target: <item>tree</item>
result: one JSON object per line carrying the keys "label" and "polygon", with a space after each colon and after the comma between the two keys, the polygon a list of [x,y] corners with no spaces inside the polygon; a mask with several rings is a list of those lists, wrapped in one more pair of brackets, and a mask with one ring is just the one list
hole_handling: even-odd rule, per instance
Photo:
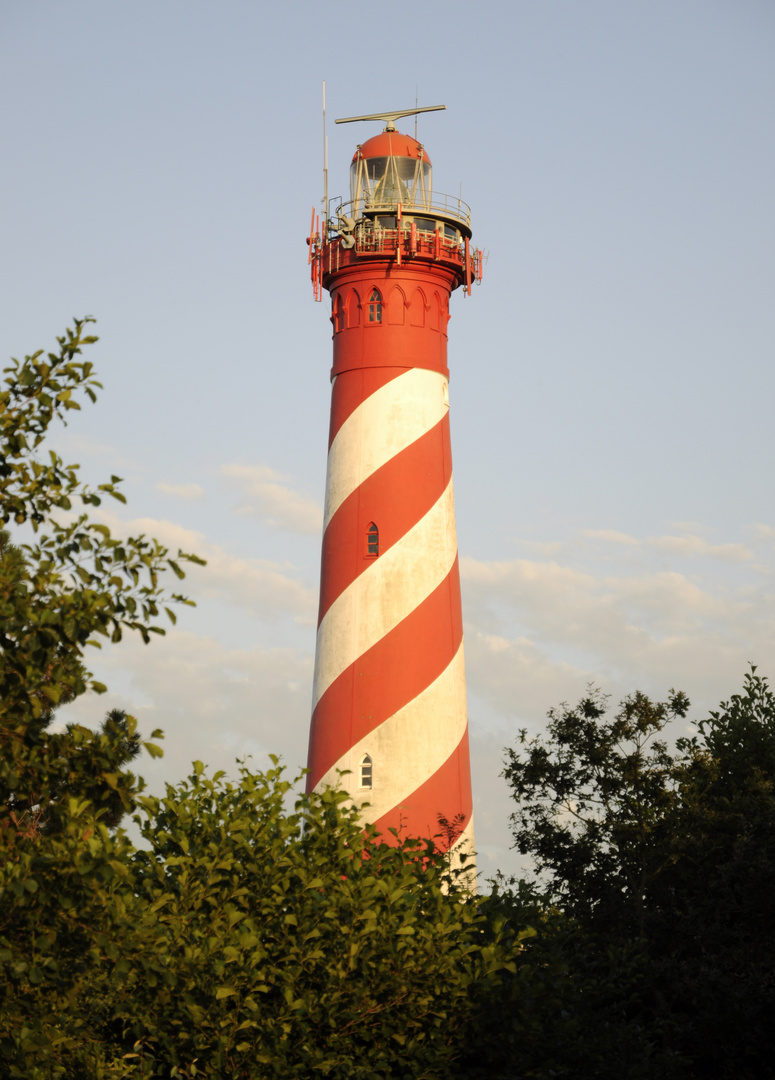
{"label": "tree", "polygon": [[341,790],[297,796],[290,810],[285,808],[294,788],[277,765],[264,774],[241,769],[239,780],[231,783],[220,773],[210,779],[199,762],[191,776],[160,799],[142,797],[144,847],[135,856],[135,883],[145,910],[138,932],[141,946],[125,967],[112,973],[104,996],[127,1041],[142,1045],[147,1075],[168,1076],[172,1067],[185,1074],[192,1064],[209,1076],[392,1078],[398,1076],[449,1079],[464,1048],[459,1038],[478,985],[513,962],[501,927],[485,935],[480,905],[449,880],[447,860],[429,844],[407,839],[396,846],[377,843]]}
{"label": "tree", "polygon": [[[13,522],[27,542],[13,544],[7,529],[0,536],[0,803],[17,816],[35,811],[40,820],[57,805],[59,792],[78,793],[79,777],[88,779],[94,797],[94,777],[104,775],[103,796],[117,813],[113,776],[133,749],[134,734],[122,729],[123,720],[111,719],[96,741],[84,730],[53,735],[48,732],[54,709],[88,690],[105,690],[91,675],[85,661],[85,649],[105,637],[118,642],[126,630],[138,631],[146,642],[164,629],[156,622],[163,607],[174,622],[171,603],[188,603],[185,597],[162,587],[164,573],[185,576],[180,563],[202,561],[180,551],[176,559],[156,540],[142,536],[121,540],[76,507],[97,508],[105,495],[125,502],[116,476],[94,488],[80,481],[78,465],[65,465],[59,454],[43,448],[53,422],[80,408],[80,395],[95,402],[98,387],[91,363],[77,359],[98,338],[86,334],[87,317],[58,339],[58,353],[39,351],[7,366],[0,396],[0,525]],[[101,762],[89,761],[89,752],[98,748]]]}
{"label": "tree", "polygon": [[[123,502],[118,476],[94,489],[80,481],[78,468],[43,448],[53,422],[80,408],[79,397],[97,398],[92,365],[78,357],[96,338],[85,334],[86,318],[58,339],[59,352],[37,352],[7,366],[0,396],[0,525],[13,524],[17,539],[0,529],[0,959],[2,963],[0,1057],[3,1075],[24,1077],[68,1075],[57,1067],[58,1057],[82,1041],[89,1019],[71,1009],[73,999],[84,995],[104,950],[97,935],[106,928],[124,926],[126,905],[115,906],[111,880],[127,877],[128,840],[109,830],[133,804],[142,784],[123,768],[138,748],[135,720],[122,714],[109,714],[100,733],[72,724],[60,733],[49,730],[55,708],[89,689],[102,691],[85,664],[85,648],[104,636],[118,642],[126,630],[138,631],[147,642],[153,633],[164,633],[157,620],[162,608],[186,598],[162,587],[165,572],[183,578],[182,561],[202,561],[180,552],[175,559],[158,541],[142,536],[122,540],[88,516],[106,494]],[[162,752],[152,743],[145,744],[152,754]]]}
{"label": "tree", "polygon": [[697,1077],[753,1079],[768,1074],[775,1049],[772,1022],[775,1009],[775,699],[767,681],[752,670],[745,676],[743,689],[698,723],[699,736],[680,741],[679,802],[663,838],[668,860],[655,889],[653,935],[656,977],[671,986],[671,1002],[680,1025],[680,1047],[692,1058]]}
{"label": "tree", "polygon": [[[23,956],[20,942],[6,968],[0,1053],[2,1075],[30,1080],[50,1076],[96,1080],[106,1076],[244,1078],[341,1076],[451,1080],[469,1051],[473,1017],[483,993],[494,999],[502,973],[513,969],[518,938],[503,918],[486,919],[479,903],[450,880],[447,857],[422,841],[379,844],[340,790],[295,796],[279,765],[262,774],[242,768],[237,782],[208,774],[198,761],[191,776],[159,798],[141,795],[143,846],[134,850],[120,829],[113,834],[82,807],[73,807],[64,835],[20,844],[16,860],[0,869],[7,899],[0,922],[0,945],[13,938],[17,927],[37,929]],[[61,853],[56,882],[44,878],[37,854]]]}
{"label": "tree", "polygon": [[685,716],[690,703],[684,694],[672,691],[668,702],[655,703],[639,692],[625,699],[612,720],[605,720],[609,700],[594,689],[573,708],[566,705],[550,710],[546,738],[530,740],[523,730],[518,749],[508,749],[505,776],[518,806],[511,818],[517,850],[534,858],[538,873],[547,881],[551,892],[564,909],[589,925],[618,926],[637,936],[643,934],[646,898],[653,875],[658,873],[663,857],[658,841],[658,828],[676,800],[675,760],[659,736],[672,719]]}
{"label": "tree", "polygon": [[179,551],[176,559],[157,541],[142,535],[124,540],[113,537],[105,525],[90,520],[88,512],[73,513],[74,506],[98,507],[106,494],[124,503],[117,475],[94,489],[80,481],[77,465],[66,465],[53,450],[45,458],[40,451],[54,419],[63,420],[69,411],[80,409],[79,391],[94,402],[98,386],[91,363],[75,359],[98,338],[83,333],[88,317],[58,339],[59,352],[43,355],[42,349],[5,369],[4,389],[0,393],[0,524],[30,525],[36,541],[20,544],[24,564],[22,578],[18,581],[18,561],[3,559],[3,570],[12,576],[0,589],[0,722],[7,724],[39,717],[47,701],[57,704],[65,692],[73,698],[88,688],[102,690],[82,665],[86,644],[95,644],[94,634],[119,641],[125,629],[138,631],[147,643],[151,634],[165,632],[156,622],[162,606],[174,622],[174,615],[166,602],[187,603],[185,596],[167,593],[160,582],[165,571],[183,577],[180,561],[202,561]]}
{"label": "tree", "polygon": [[[643,1035],[640,1060],[618,1074],[747,1079],[767,1074],[775,1045],[770,1022],[775,1004],[775,923],[771,915],[775,876],[775,701],[767,683],[751,670],[743,690],[699,723],[697,737],[678,739],[674,753],[660,737],[670,720],[686,715],[687,698],[673,692],[666,703],[653,703],[641,693],[627,698],[611,721],[606,718],[607,700],[594,691],[575,706],[551,711],[546,738],[530,740],[523,734],[520,746],[508,752],[506,772],[517,806],[512,819],[517,847],[533,856],[548,890],[547,903],[559,905],[575,929],[580,946],[569,973],[579,990],[572,1013],[594,1006],[623,1032],[634,1029]],[[599,981],[584,986],[587,975],[595,968]],[[528,950],[546,948],[542,934]],[[604,992],[606,982],[618,988],[614,997]],[[615,1076],[603,1070],[585,1075]]]}

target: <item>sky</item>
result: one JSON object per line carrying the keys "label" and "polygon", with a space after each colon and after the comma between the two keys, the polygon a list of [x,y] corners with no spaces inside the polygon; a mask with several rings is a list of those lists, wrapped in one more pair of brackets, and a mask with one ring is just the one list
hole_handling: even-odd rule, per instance
{"label": "sky", "polygon": [[396,0],[385,13],[297,3],[4,0],[0,5],[0,321],[2,362],[51,346],[74,316],[95,315],[100,342],[90,350],[105,393],[52,435],[51,444],[93,484],[120,474],[129,504],[103,507],[100,517],[122,535],[143,531],[209,560],[184,583],[197,605],[148,648],[132,638],[95,654],[93,667],[110,692],[78,700],[63,717],[93,724],[112,706],[129,710],[145,732],[163,728],[165,756],[140,767],[153,791],[184,777],[193,758],[234,774],[238,757],[261,769],[278,753],[293,773],[306,763],[330,393],[331,333],[328,304],[312,301],[305,238],[322,194],[322,82],[326,82],[331,196],[345,193],[354,146],[380,130],[379,124],[333,125],[334,118],[421,105],[448,106],[418,119],[418,134],[434,164],[434,190],[461,196],[472,207],[474,243],[487,253],[483,281],[470,298],[453,295],[449,348],[451,416],[478,854],[483,877],[522,868],[512,846],[502,757],[522,729],[540,735],[548,709],[599,685],[615,702],[638,688],[660,699],[676,686],[694,703],[685,730],[740,687],[749,661],[775,676],[775,507],[772,490],[775,311],[775,8],[766,0],[561,0],[434,4]]}

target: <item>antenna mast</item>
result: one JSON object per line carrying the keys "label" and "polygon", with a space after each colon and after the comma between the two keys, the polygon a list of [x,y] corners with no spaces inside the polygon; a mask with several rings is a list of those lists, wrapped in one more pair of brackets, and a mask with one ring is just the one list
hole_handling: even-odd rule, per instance
{"label": "antenna mast", "polygon": [[323,172],[324,185],[323,206],[323,237],[327,239],[328,207],[328,145],[326,131],[326,102],[325,81],[323,81]]}

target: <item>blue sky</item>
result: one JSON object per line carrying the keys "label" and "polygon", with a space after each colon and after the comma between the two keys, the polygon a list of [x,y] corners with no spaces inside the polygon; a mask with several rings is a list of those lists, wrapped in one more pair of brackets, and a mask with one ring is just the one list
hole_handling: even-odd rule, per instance
{"label": "blue sky", "polygon": [[96,483],[113,471],[125,477],[129,507],[108,509],[111,523],[202,552],[210,565],[188,579],[197,605],[162,642],[103,651],[98,663],[111,694],[77,703],[73,714],[91,722],[116,703],[166,731],[166,758],[143,769],[154,785],[181,777],[193,757],[227,769],[238,754],[279,752],[294,767],[306,754],[329,397],[330,335],[326,305],[312,302],[304,244],[311,208],[322,197],[321,83],[327,83],[331,195],[345,190],[351,154],[379,125],[333,125],[332,118],[420,104],[446,103],[447,111],[419,118],[419,134],[433,160],[435,189],[461,195],[472,207],[475,242],[489,253],[483,283],[470,300],[455,295],[450,330],[451,412],[480,862],[485,871],[512,867],[500,752],[522,726],[538,732],[547,708],[596,682],[617,697],[637,687],[658,696],[680,686],[701,711],[737,689],[749,659],[770,675],[775,624],[775,520],[771,483],[775,286],[775,11],[766,0],[501,3],[393,3],[387,16],[301,4],[6,2],[0,10],[2,356],[18,356],[49,345],[73,315],[95,314],[101,341],[92,352],[106,389],[97,407],[83,411],[54,443]]}

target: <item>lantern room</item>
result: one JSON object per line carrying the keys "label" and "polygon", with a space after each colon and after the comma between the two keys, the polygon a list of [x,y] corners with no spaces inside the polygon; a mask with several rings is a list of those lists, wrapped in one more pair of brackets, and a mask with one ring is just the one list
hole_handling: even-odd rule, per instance
{"label": "lantern room", "polygon": [[350,201],[344,205],[340,203],[335,212],[339,222],[338,230],[352,231],[356,226],[367,229],[397,229],[397,221],[403,220],[407,228],[413,224],[418,231],[426,233],[440,232],[447,239],[462,243],[463,239],[471,236],[469,207],[459,198],[434,192],[431,160],[423,145],[414,138],[398,131],[390,121],[383,131],[357,147],[350,168]]}
{"label": "lantern room", "polygon": [[331,290],[346,269],[367,264],[367,260],[395,260],[397,269],[405,259],[413,263],[418,274],[426,264],[443,265],[452,275],[452,289],[462,284],[470,295],[472,281],[481,279],[482,253],[470,249],[471,229],[471,210],[460,196],[446,195],[434,190],[431,160],[423,145],[415,138],[396,130],[395,121],[401,117],[444,109],[444,105],[338,119],[336,123],[383,120],[384,130],[358,146],[351,160],[349,201],[328,197],[328,157],[324,154],[324,189],[322,222],[314,212],[308,242],[314,296],[321,301],[324,289]]}
{"label": "lantern room", "polygon": [[350,195],[353,208],[368,207],[394,209],[399,202],[406,208],[430,208],[432,187],[432,172],[430,160],[421,144],[411,137],[398,132],[385,130],[357,148],[350,168]]}

